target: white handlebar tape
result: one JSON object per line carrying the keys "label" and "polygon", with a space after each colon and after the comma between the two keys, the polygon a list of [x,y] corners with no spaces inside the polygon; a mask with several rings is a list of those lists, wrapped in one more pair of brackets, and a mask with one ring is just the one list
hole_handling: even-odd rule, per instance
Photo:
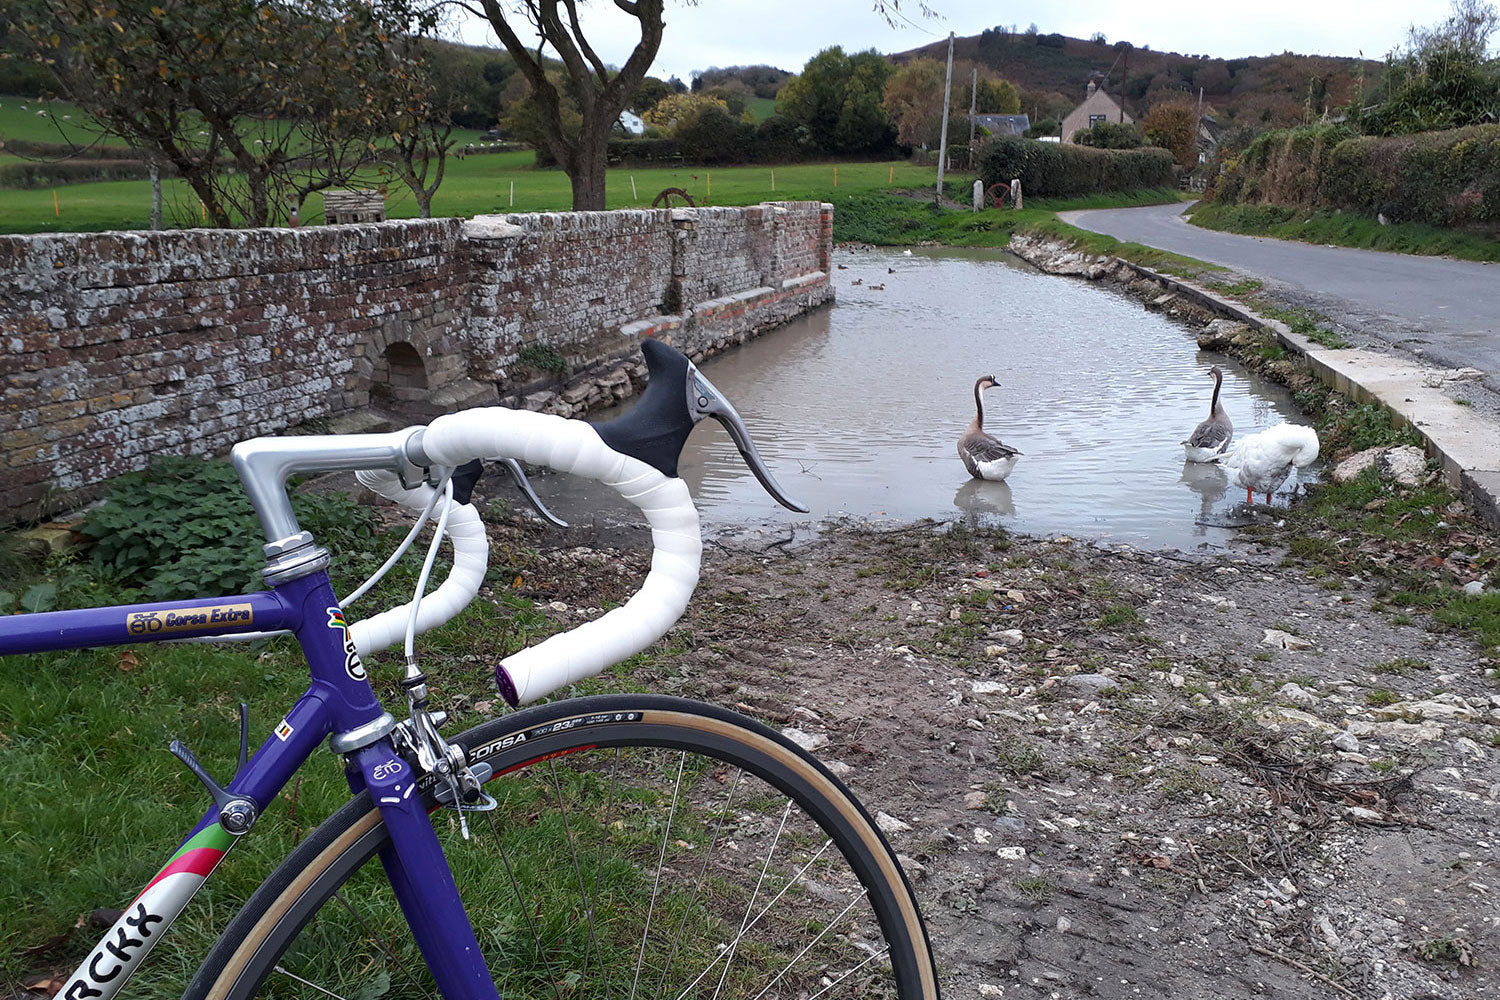
{"label": "white handlebar tape", "polygon": [[684,612],[698,580],[702,547],[697,511],[686,484],[679,478],[669,478],[644,462],[611,449],[589,424],[552,415],[495,407],[473,409],[436,418],[422,435],[422,448],[436,465],[458,466],[474,458],[508,457],[596,480],[608,485],[643,512],[650,524],[654,549],[651,568],[640,590],[624,605],[596,619],[507,657],[495,671],[503,696],[513,705],[533,701],[635,654],[664,634]]}
{"label": "white handlebar tape", "polygon": [[[484,527],[477,511],[471,504],[453,503],[445,532],[453,547],[453,568],[442,585],[422,599],[418,611],[416,631],[420,633],[443,624],[464,609],[478,593],[487,569],[488,543]],[[365,656],[394,644],[404,638],[410,612],[409,602],[350,625],[349,634],[359,654]],[[432,487],[424,485],[409,490],[403,487],[395,473],[387,471],[360,471],[356,477],[366,487],[418,513],[425,509],[434,492]],[[450,500],[440,497],[432,512],[434,525]]]}

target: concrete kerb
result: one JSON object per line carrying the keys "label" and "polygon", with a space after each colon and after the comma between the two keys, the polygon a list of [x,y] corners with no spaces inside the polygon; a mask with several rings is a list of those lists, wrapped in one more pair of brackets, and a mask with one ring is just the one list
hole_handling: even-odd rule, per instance
{"label": "concrete kerb", "polygon": [[1476,507],[1488,522],[1500,528],[1500,425],[1461,406],[1441,391],[1443,383],[1454,380],[1455,372],[1361,350],[1321,348],[1280,321],[1262,316],[1242,304],[1223,298],[1195,284],[1124,260],[1120,262],[1139,276],[1163,284],[1173,292],[1219,314],[1273,333],[1284,347],[1305,357],[1311,370],[1330,387],[1356,401],[1378,403],[1422,436],[1428,455],[1439,460],[1445,479]]}

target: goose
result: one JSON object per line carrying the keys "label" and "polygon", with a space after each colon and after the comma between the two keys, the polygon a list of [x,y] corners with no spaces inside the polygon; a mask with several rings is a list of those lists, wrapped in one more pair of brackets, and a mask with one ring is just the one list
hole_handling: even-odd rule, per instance
{"label": "goose", "polygon": [[863,279],[854,279],[851,285],[858,286],[863,284]]}
{"label": "goose", "polygon": [[1223,374],[1219,366],[1214,365],[1208,373],[1215,381],[1209,416],[1198,425],[1188,440],[1182,441],[1187,462],[1205,463],[1213,461],[1216,456],[1225,452],[1233,437],[1233,424],[1220,402]]}
{"label": "goose", "polygon": [[976,415],[959,440],[957,448],[959,456],[970,475],[975,478],[994,481],[1004,480],[1013,468],[1022,453],[983,431],[983,416],[982,391],[999,384],[993,375],[987,375],[976,381],[974,388]]}
{"label": "goose", "polygon": [[1214,456],[1212,460],[1222,464],[1235,483],[1247,489],[1247,504],[1253,503],[1253,492],[1265,493],[1269,505],[1272,493],[1288,478],[1293,466],[1306,467],[1318,458],[1320,443],[1316,432],[1310,427],[1282,423],[1242,439],[1233,451]]}
{"label": "goose", "polygon": [[881,291],[885,290],[885,283],[879,284],[872,284],[867,287],[871,290],[876,290]]}

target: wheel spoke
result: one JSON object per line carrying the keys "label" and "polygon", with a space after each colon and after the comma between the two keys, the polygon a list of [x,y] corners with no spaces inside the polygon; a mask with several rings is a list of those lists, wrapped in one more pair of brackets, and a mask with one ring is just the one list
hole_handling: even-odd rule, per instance
{"label": "wheel spoke", "polygon": [[717,845],[731,809],[735,792],[744,773],[743,770],[737,769],[734,781],[730,786],[724,807],[721,812],[699,873],[698,879],[688,904],[684,907],[683,914],[673,938],[673,945],[663,966],[661,977],[654,995],[660,998],[673,961],[681,945],[688,920],[705,884],[713,852]]}
{"label": "wheel spoke", "polygon": [[[568,819],[568,809],[563,799],[561,784],[555,759],[548,762],[563,826],[567,839],[581,901],[586,895],[577,849]],[[590,907],[586,912],[588,927],[588,936],[585,949],[584,966],[586,970],[593,951],[597,946],[593,911]]]}
{"label": "wheel spoke", "polygon": [[629,999],[634,1000],[644,958],[646,945],[659,891],[667,847],[680,793],[686,758],[685,750],[679,757],[679,765],[669,814],[664,828],[661,848],[652,893],[642,937]]}
{"label": "wheel spoke", "polygon": [[820,933],[799,952],[752,1000],[759,1000],[767,991],[784,977],[788,971],[836,925],[853,907],[864,900],[868,891],[861,891],[834,919],[824,926]]}
{"label": "wheel spoke", "polygon": [[889,946],[871,954],[814,994],[805,1000],[816,1000],[833,989],[850,976],[874,960],[888,956],[890,951]]}
{"label": "wheel spoke", "polygon": [[[503,840],[495,824],[492,811],[485,814],[489,819],[491,831],[495,836],[503,864],[517,900],[518,905],[529,929],[534,947],[541,962],[545,963],[544,950],[531,911],[524,898],[510,862]],[[553,977],[547,972],[546,978],[557,1000],[561,1000],[561,993]]]}
{"label": "wheel spoke", "polygon": [[323,994],[336,1000],[348,1000],[346,998],[287,970],[279,964],[274,967],[274,971]]}

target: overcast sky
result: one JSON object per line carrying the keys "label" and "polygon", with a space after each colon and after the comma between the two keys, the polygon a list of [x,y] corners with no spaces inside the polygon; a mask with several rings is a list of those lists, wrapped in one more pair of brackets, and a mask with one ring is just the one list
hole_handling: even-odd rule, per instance
{"label": "overcast sky", "polygon": [[[1158,0],[1130,3],[1119,0],[1025,0],[1003,3],[992,0],[929,0],[940,18],[922,19],[913,0],[902,0],[905,22],[894,30],[872,11],[872,0],[702,0],[695,6],[667,0],[666,32],[651,75],[688,79],[692,71],[715,66],[766,63],[797,72],[814,53],[835,43],[851,51],[873,47],[883,52],[898,52],[944,38],[950,30],[963,37],[1003,23],[1080,37],[1103,31],[1111,43],[1121,39],[1156,49],[1227,58],[1293,52],[1381,58],[1404,39],[1409,24],[1433,24],[1447,17],[1448,0],[1261,0],[1235,4]],[[604,59],[618,65],[626,59],[639,35],[632,32],[634,20],[618,12],[608,0],[595,0],[585,6],[585,33]],[[462,40],[471,44],[499,45],[487,23],[470,16],[458,27]]]}

